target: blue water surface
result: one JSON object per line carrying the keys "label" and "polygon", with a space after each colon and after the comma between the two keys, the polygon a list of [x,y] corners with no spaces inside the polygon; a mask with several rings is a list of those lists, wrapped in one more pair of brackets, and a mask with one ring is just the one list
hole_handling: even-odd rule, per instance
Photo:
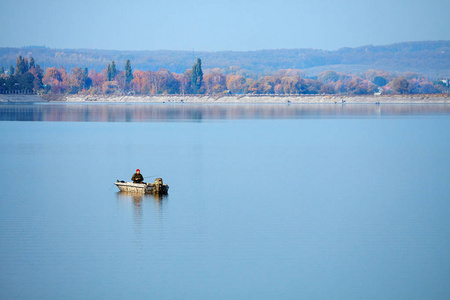
{"label": "blue water surface", "polygon": [[[450,299],[450,114],[447,106],[419,108],[364,106],[290,106],[240,106],[62,105],[0,106],[0,179],[3,184],[0,200],[0,299]],[[149,182],[160,176],[170,186],[169,195],[162,197],[119,193],[113,183],[117,180],[129,180],[138,167]]]}

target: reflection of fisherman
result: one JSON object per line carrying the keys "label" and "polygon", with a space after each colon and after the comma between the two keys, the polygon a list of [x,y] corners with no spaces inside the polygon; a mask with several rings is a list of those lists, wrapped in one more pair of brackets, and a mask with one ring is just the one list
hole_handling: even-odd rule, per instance
{"label": "reflection of fisherman", "polygon": [[141,170],[137,169],[135,175],[134,173],[131,179],[134,183],[142,183],[144,178],[143,177],[141,173],[140,175],[140,171]]}

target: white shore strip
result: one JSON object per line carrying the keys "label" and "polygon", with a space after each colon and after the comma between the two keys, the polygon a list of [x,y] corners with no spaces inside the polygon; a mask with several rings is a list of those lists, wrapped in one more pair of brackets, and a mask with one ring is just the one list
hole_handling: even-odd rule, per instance
{"label": "white shore strip", "polygon": [[44,102],[48,102],[37,95],[14,94],[13,94],[0,94],[0,103],[25,103]]}
{"label": "white shore strip", "polygon": [[132,96],[89,96],[71,95],[66,97],[64,102],[97,102],[120,103],[172,103],[221,104],[225,104],[229,103],[236,104],[240,103],[243,104],[275,104],[298,103],[324,104],[345,103],[352,104],[363,103],[368,104],[383,103],[402,104],[423,103],[450,104],[450,95],[443,95],[385,95],[375,96],[371,95],[357,96],[325,95],[241,95],[214,97],[212,96],[194,96],[190,95],[186,96],[178,95],[156,96],[146,95]]}
{"label": "white shore strip", "polygon": [[40,102],[63,103],[183,103],[206,104],[279,104],[294,103],[317,104],[332,104],[336,103],[359,104],[373,104],[377,103],[384,104],[450,104],[450,94],[432,94],[422,95],[418,94],[412,95],[369,95],[355,96],[333,95],[246,95],[220,96],[164,95],[159,95],[155,96],[149,95],[130,95],[126,96],[114,95],[109,96],[99,95],[62,95],[59,100],[47,101],[36,95],[4,95],[0,94],[0,102],[7,103]]}

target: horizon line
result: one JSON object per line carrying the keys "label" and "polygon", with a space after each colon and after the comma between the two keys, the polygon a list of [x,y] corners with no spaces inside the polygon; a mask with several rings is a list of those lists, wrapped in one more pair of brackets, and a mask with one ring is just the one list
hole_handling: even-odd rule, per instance
{"label": "horizon line", "polygon": [[91,48],[67,48],[51,47],[44,45],[32,45],[16,47],[8,46],[0,46],[0,48],[13,49],[25,49],[34,48],[38,49],[61,50],[77,50],[106,51],[129,52],[155,52],[159,51],[176,52],[201,52],[205,53],[230,52],[257,52],[261,51],[284,50],[314,50],[331,52],[338,51],[342,49],[355,49],[367,47],[376,47],[391,46],[400,44],[417,43],[427,43],[446,42],[450,42],[450,40],[418,40],[416,41],[406,41],[387,44],[369,44],[352,47],[347,46],[341,47],[337,49],[331,50],[316,48],[269,48],[254,50],[197,50],[193,49],[189,50],[158,49],[136,50],[123,50],[113,49]]}

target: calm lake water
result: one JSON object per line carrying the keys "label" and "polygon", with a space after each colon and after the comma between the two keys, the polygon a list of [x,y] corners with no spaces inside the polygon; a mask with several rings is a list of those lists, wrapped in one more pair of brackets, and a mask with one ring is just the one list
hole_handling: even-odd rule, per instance
{"label": "calm lake water", "polygon": [[[0,105],[0,178],[3,183],[0,204],[0,299],[450,299],[450,106],[444,105],[99,105],[40,104],[36,105]],[[113,183],[117,180],[129,180],[138,167],[149,182],[160,176],[170,185],[169,196],[160,198],[119,193]]]}

